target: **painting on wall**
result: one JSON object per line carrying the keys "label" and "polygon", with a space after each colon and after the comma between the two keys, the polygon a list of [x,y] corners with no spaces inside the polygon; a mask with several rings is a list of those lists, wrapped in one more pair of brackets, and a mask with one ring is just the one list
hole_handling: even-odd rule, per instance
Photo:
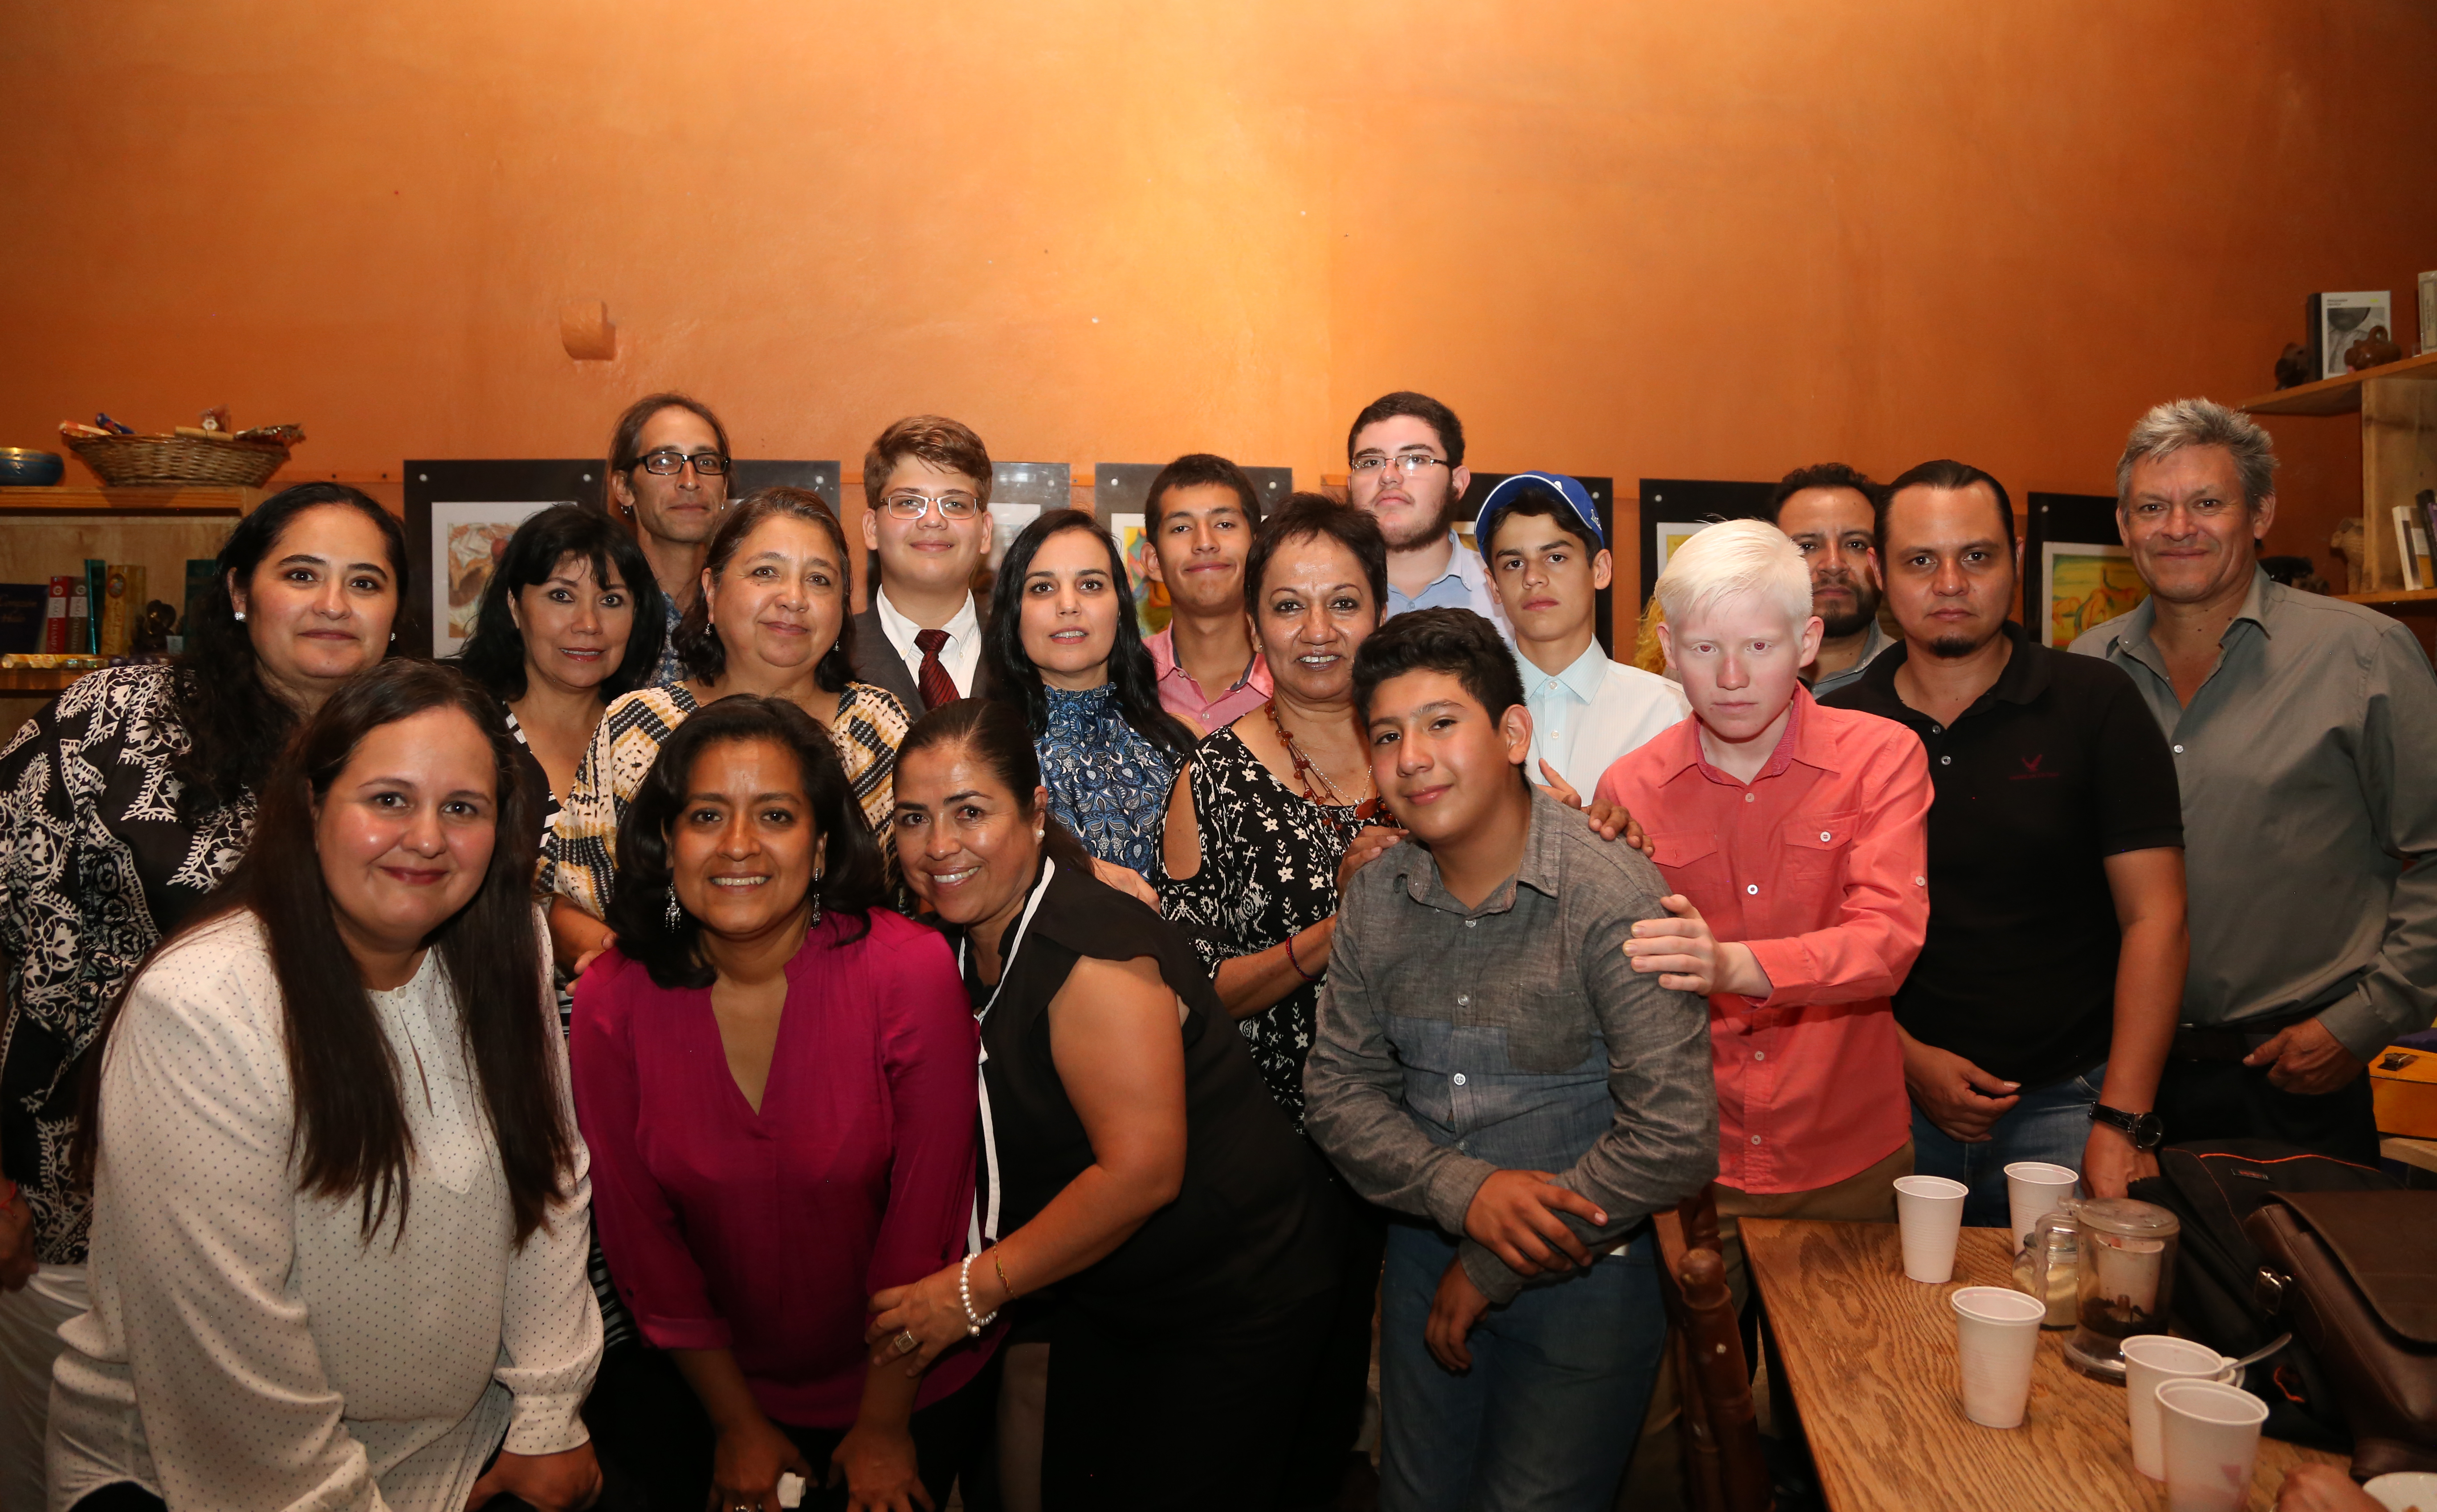
{"label": "painting on wall", "polygon": [[1715,521],[1695,521],[1692,522],[1658,522],[1654,528],[1656,538],[1655,564],[1651,572],[1653,579],[1665,569],[1668,560],[1682,544]]}
{"label": "painting on wall", "polygon": [[1107,515],[1109,531],[1118,547],[1131,590],[1139,632],[1148,636],[1166,628],[1172,616],[1172,608],[1164,584],[1154,581],[1150,574],[1151,543],[1147,529],[1147,515],[1137,513],[1113,513]]}
{"label": "painting on wall", "polygon": [[505,502],[434,502],[430,507],[430,559],[436,566],[431,582],[430,621],[433,655],[455,655],[472,634],[484,590],[515,530],[529,516],[564,500]]}
{"label": "painting on wall", "polygon": [[2148,588],[2138,575],[2127,547],[2116,545],[2049,541],[2042,544],[2044,594],[2039,623],[2043,644],[2063,648],[2086,631],[2136,608],[2148,596]]}

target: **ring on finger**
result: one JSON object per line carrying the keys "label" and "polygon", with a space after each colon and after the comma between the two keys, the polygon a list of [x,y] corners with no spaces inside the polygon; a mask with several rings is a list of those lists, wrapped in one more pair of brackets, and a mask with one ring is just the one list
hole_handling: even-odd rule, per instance
{"label": "ring on finger", "polygon": [[894,1338],[895,1352],[901,1356],[910,1354],[920,1349],[920,1342],[917,1335],[909,1329],[902,1329]]}

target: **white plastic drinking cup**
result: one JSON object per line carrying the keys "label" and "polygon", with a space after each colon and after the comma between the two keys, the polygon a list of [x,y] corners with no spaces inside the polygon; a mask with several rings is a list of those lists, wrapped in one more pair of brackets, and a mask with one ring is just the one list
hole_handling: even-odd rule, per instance
{"label": "white plastic drinking cup", "polygon": [[1958,1324],[1958,1355],[1963,1408],[1970,1421],[1993,1428],[2009,1429],[2019,1426],[2025,1416],[2034,1359],[2045,1309],[2040,1300],[2007,1287],[1966,1287],[1953,1294],[1952,1303]]}
{"label": "white plastic drinking cup", "polygon": [[2024,1251],[2026,1233],[2048,1213],[2057,1210],[2062,1199],[2074,1194],[2078,1179],[2077,1172],[2045,1162],[2013,1162],[2005,1167],[2008,1191],[2012,1254],[2019,1255]]}
{"label": "white plastic drinking cup", "polygon": [[1963,1208],[1970,1189],[1961,1183],[1937,1176],[1911,1175],[1895,1180],[1903,1269],[1908,1278],[1924,1283],[1943,1283],[1951,1281]]}
{"label": "white plastic drinking cup", "polygon": [[2130,1337],[2124,1342],[2128,1408],[2134,1464],[2140,1473],[2153,1480],[2165,1480],[2157,1393],[2158,1386],[2172,1380],[2226,1380],[2232,1362],[2209,1347],[2185,1339],[2154,1334]]}
{"label": "white plastic drinking cup", "polygon": [[2165,1381],[2156,1388],[2169,1512],[2238,1512],[2248,1499],[2261,1426],[2269,1411],[2263,1400],[2231,1385],[2206,1380]]}

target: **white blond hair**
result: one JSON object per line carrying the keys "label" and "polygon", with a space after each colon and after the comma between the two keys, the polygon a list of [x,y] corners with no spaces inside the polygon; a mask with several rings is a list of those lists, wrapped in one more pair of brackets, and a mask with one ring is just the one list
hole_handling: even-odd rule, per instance
{"label": "white blond hair", "polygon": [[1740,519],[1711,524],[1674,548],[1653,589],[1668,623],[1681,632],[1688,621],[1704,615],[1728,600],[1751,594],[1784,611],[1797,631],[1813,614],[1811,575],[1799,548],[1776,527],[1759,519]]}

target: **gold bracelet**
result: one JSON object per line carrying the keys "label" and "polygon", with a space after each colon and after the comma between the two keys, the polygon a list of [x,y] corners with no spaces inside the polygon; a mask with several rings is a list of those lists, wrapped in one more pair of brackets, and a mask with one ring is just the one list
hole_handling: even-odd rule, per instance
{"label": "gold bracelet", "polygon": [[999,1257],[999,1245],[993,1245],[991,1250],[993,1265],[1008,1301],[1015,1300],[1015,1295],[1005,1274],[1003,1263]]}

